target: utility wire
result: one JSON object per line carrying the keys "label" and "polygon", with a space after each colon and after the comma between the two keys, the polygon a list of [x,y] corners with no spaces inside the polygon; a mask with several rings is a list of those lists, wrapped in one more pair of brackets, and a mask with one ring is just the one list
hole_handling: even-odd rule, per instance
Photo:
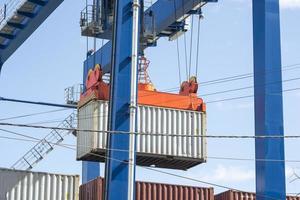
{"label": "utility wire", "polygon": [[[204,84],[208,85],[216,84],[233,81],[241,79],[248,78],[253,76],[253,73],[248,73],[246,74],[237,75],[223,78],[221,78],[217,79],[200,83],[202,87]],[[1,121],[20,118],[49,113],[62,111],[68,109],[59,109],[57,110],[49,111],[34,113],[26,115],[22,115],[14,117],[4,118],[0,119],[0,121]],[[253,97],[255,95],[245,95],[247,96],[243,96],[228,98],[205,102],[208,103],[215,103],[227,101],[235,100]],[[300,68],[300,63],[295,63],[297,64],[294,64],[283,66],[284,69],[281,71],[285,71],[292,70]],[[219,91],[214,93],[206,94],[205,94],[201,96],[206,96],[216,94],[226,93],[230,91],[235,91],[250,88],[249,86],[244,88],[239,88],[231,90]],[[180,88],[178,87],[173,88],[163,90],[166,92],[171,92],[175,91]],[[284,91],[289,91],[298,90],[298,88],[294,88],[296,89],[290,89]],[[150,94],[148,95],[143,95],[145,96],[156,95],[154,94]],[[291,80],[285,80],[282,82],[286,82]],[[273,70],[269,72],[275,71],[279,71],[277,70]]]}
{"label": "utility wire", "polygon": [[[238,91],[247,89],[251,89],[255,87],[252,85],[250,86],[243,87],[227,90],[214,92],[212,93],[208,93],[200,95],[201,97],[214,95],[221,94],[225,93]],[[264,86],[269,85],[282,83],[289,82],[293,81],[300,80],[300,76],[299,78],[295,78],[287,79],[282,81],[278,81],[266,83],[265,84],[257,85],[258,86]]]}
{"label": "utility wire", "polygon": [[[206,102],[206,104],[216,103],[228,101],[243,99],[248,98],[254,97],[254,95],[244,95],[246,96],[241,96],[237,97],[229,98],[222,99],[211,101]],[[293,91],[300,90],[300,88],[290,88],[292,89],[288,89],[281,91],[284,92],[288,92]],[[273,95],[280,95],[280,93],[270,93]]]}
{"label": "utility wire", "polygon": [[[253,73],[248,73],[246,74],[236,75],[234,76],[222,78],[204,82],[201,83],[204,84],[217,84],[223,82],[233,81],[239,78],[239,79],[248,78],[253,76]],[[22,118],[27,117],[49,113],[62,111],[68,109],[60,109],[56,110],[41,112],[18,116],[5,118],[0,119],[0,121],[4,121],[6,120]],[[243,96],[228,98],[216,100],[205,102],[208,104],[235,100],[254,97],[253,96],[255,95],[245,95],[247,96]],[[254,86],[248,86],[246,87],[233,89],[231,90],[220,91],[201,95],[202,96],[207,96],[217,94],[225,93],[235,91],[252,88]],[[300,68],[300,62],[296,64],[288,65],[284,66],[284,69],[281,71],[285,71],[292,70]],[[168,91],[166,88],[165,92],[170,92],[175,91],[175,90],[180,87],[173,87],[175,88],[170,88]],[[281,82],[286,82],[296,80],[299,78],[293,78],[295,79],[290,79],[284,80]],[[283,91],[284,92],[297,90],[300,88],[296,88],[292,89],[288,89]],[[156,95],[154,94],[150,94],[148,95],[143,95],[145,96]],[[276,71],[278,70],[274,70],[272,71]]]}
{"label": "utility wire", "polygon": [[[159,173],[175,177],[191,181],[199,183],[216,187],[226,189],[241,192],[245,192],[243,191],[238,189],[223,185],[201,180],[189,177],[164,171],[152,167],[140,166],[138,167],[143,168],[149,171],[153,171]],[[102,158],[107,159],[121,163],[132,165],[130,162],[117,159],[93,153],[89,153],[87,154]],[[256,194],[256,196],[262,196],[260,197],[271,199],[278,200],[280,199],[278,199],[264,195],[262,195]],[[74,148],[67,148],[75,151],[77,150]]]}
{"label": "utility wire", "polygon": [[70,110],[65,108],[63,109],[59,109],[47,111],[34,113],[23,115],[16,116],[12,117],[4,118],[0,119],[0,121],[4,121],[8,120],[21,118],[34,116],[39,115],[51,113],[63,111],[68,110]]}
{"label": "utility wire", "polygon": [[[249,78],[253,77],[254,73],[244,73],[246,74],[242,74],[220,78],[212,80],[201,82],[201,86],[213,85],[221,83],[230,82],[243,79]],[[294,64],[282,66],[282,70],[274,69],[266,71],[266,74],[272,73],[280,71],[288,71],[300,68],[300,63],[296,63]]]}
{"label": "utility wire", "polygon": [[251,135],[197,135],[183,134],[179,135],[175,134],[160,133],[146,132],[148,133],[139,132],[117,131],[95,130],[86,129],[66,128],[57,127],[43,126],[30,125],[13,123],[4,123],[0,122],[0,126],[8,126],[17,127],[30,128],[41,129],[62,130],[70,131],[89,132],[101,133],[118,134],[133,134],[141,136],[150,136],[155,137],[159,136],[170,137],[177,137],[198,138],[203,138],[234,139],[299,139],[300,135],[283,135],[285,136],[273,134],[275,135],[255,135],[257,136]]}
{"label": "utility wire", "polygon": [[[247,78],[253,77],[253,74],[250,73],[246,76],[243,75],[245,74],[240,75],[236,75],[234,76],[217,79],[209,81],[202,82],[200,83],[200,87],[217,84],[234,81]],[[300,67],[300,63],[298,64],[288,65],[284,67],[285,68],[281,71],[286,71],[290,70],[299,69]],[[172,88],[161,90],[161,92],[172,92],[179,91],[177,90],[181,87],[174,87]],[[158,95],[154,93],[153,94],[149,94],[140,96],[140,97],[153,96]],[[226,90],[224,91],[220,91],[216,93],[225,93],[228,91]],[[283,82],[287,82],[290,81],[289,78],[288,80],[284,80]],[[211,94],[204,94],[207,95],[213,95]],[[237,90],[242,90],[238,88]],[[279,71],[277,70],[272,70],[275,71]],[[250,86],[253,87],[255,86]],[[234,88],[233,91],[235,90]],[[201,94],[200,96],[202,96]],[[290,68],[291,67],[293,68]]]}
{"label": "utility wire", "polygon": [[[175,177],[188,180],[195,182],[220,188],[231,190],[235,191],[244,192],[244,191],[234,188],[227,186],[222,185],[210,182],[204,181],[197,179],[173,173],[160,170],[152,167],[140,166],[138,167],[143,168],[149,171],[153,171],[159,173]],[[129,165],[132,164],[127,161],[111,158],[97,154],[93,153],[89,153],[87,154],[92,155],[98,157],[115,161]],[[33,142],[35,140],[29,139],[14,138],[12,137],[0,136],[0,138],[4,139],[8,139],[12,140],[21,141]],[[70,150],[76,151],[76,148],[69,147],[61,144],[56,144],[54,145],[69,149]],[[273,199],[275,198],[267,197]],[[264,196],[262,197],[266,197],[268,196]]]}
{"label": "utility wire", "polygon": [[[268,159],[264,159],[246,158],[226,157],[222,156],[220,157],[212,156],[208,156],[205,158],[211,159],[222,160],[241,161],[252,161],[271,162],[277,162],[296,163],[300,163],[300,160],[288,160]],[[5,139],[22,141],[27,142],[38,142],[42,140],[44,140],[35,137],[29,136],[25,134],[18,133],[16,132],[3,129],[0,129],[0,131],[9,133],[15,135],[23,137],[28,139],[25,139],[19,138],[4,136],[0,136],[0,138]],[[63,143],[58,144],[65,147],[78,147],[93,148],[92,146],[84,145],[78,145]],[[119,149],[113,149],[105,148],[105,150],[115,151],[120,152],[129,152],[129,150]],[[54,143],[47,141],[48,143],[54,145],[58,145],[55,143]]]}
{"label": "utility wire", "polygon": [[[245,96],[241,96],[229,98],[216,100],[214,101],[207,101],[206,104],[216,103],[220,102],[236,100],[241,99],[254,97],[254,95],[247,95]],[[53,123],[60,122],[65,119],[55,119],[51,120],[43,121],[28,123],[27,125],[47,124]],[[219,94],[229,92],[236,91],[244,89],[249,89],[254,87],[252,86],[248,86],[250,87],[247,87],[235,89],[223,91],[220,91],[215,93],[205,94],[200,96],[207,96],[215,94]],[[103,112],[99,115],[88,115],[90,116],[85,115],[85,117],[81,117],[76,119],[77,120],[88,119],[92,119],[96,117],[107,117],[109,116],[105,113]],[[300,90],[300,88],[293,88],[289,89],[283,90],[283,92],[287,92],[291,91]],[[300,79],[300,78],[298,78],[294,79],[284,80],[284,82]],[[274,95],[278,94],[279,93],[274,93]],[[177,100],[173,100],[178,102],[180,102]],[[170,102],[172,101],[168,101],[166,102]]]}

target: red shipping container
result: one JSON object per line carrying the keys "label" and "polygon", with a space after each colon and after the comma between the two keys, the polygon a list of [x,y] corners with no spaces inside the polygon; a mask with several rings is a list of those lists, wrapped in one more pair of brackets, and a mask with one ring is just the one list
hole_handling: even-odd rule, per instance
{"label": "red shipping container", "polygon": [[[256,199],[255,194],[256,193],[247,192],[243,192],[230,190],[216,195],[215,196],[215,200],[254,200]],[[300,197],[292,196],[287,196],[286,200],[300,200]]]}
{"label": "red shipping container", "polygon": [[[175,185],[155,183],[145,182],[136,182],[136,200],[214,200],[214,192],[213,188],[204,188],[187,186]],[[102,194],[103,196],[104,178],[99,178],[80,186],[80,200],[103,200]]]}

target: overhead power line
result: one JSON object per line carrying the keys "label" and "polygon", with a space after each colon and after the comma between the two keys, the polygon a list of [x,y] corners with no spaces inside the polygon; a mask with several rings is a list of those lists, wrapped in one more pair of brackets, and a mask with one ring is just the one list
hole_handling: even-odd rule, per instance
{"label": "overhead power line", "polygon": [[[210,182],[204,181],[197,179],[168,172],[164,171],[151,167],[139,166],[139,167],[156,172],[172,176],[196,182],[207,185],[211,185],[212,186],[236,191],[243,192],[243,191],[238,189],[227,186],[222,185]],[[39,140],[37,138],[33,140],[31,137],[23,134],[17,133],[17,135],[23,135],[23,137],[30,137],[29,139],[14,138],[12,137],[0,136],[0,138],[14,140],[31,142],[35,142]],[[119,160],[117,159],[113,159],[108,157],[93,153],[88,153],[88,154],[103,158],[108,159],[114,160],[120,162],[128,164],[132,164],[125,161]],[[61,146],[61,147],[76,151],[76,148],[73,148],[66,144],[54,144],[57,146]],[[277,162],[277,160],[272,160],[272,162]],[[2,131],[8,131],[2,129]],[[15,133],[10,131],[9,131],[10,133]],[[300,161],[296,161],[299,162],[300,162]],[[263,196],[266,197],[268,196]]]}
{"label": "overhead power line", "polygon": [[[246,158],[226,157],[222,156],[220,157],[212,156],[208,156],[205,158],[211,159],[222,160],[241,161],[254,161],[273,162],[278,162],[295,163],[299,163],[300,161],[300,160],[288,160],[268,159],[264,159]],[[13,140],[27,142],[39,142],[41,139],[23,134],[12,131],[7,130],[3,129],[0,129],[0,131],[9,133],[15,135],[20,136],[26,138],[26,139],[19,138],[13,137],[4,136],[0,136],[0,140],[1,138],[4,139]],[[93,147],[86,145],[78,145],[62,143],[58,145],[58,144],[47,141],[49,144],[58,146],[60,145],[66,147],[82,147],[93,148]],[[122,152],[127,152],[130,150],[118,149],[113,149],[105,148],[105,150],[115,151]]]}
{"label": "overhead power line", "polygon": [[33,113],[29,114],[16,116],[4,118],[1,118],[0,121],[10,120],[13,119],[17,119],[21,118],[34,116],[46,114],[57,112],[68,110],[70,110],[65,108],[63,109],[59,109],[47,111]]}
{"label": "overhead power line", "polygon": [[[237,191],[242,191],[231,187],[218,184],[210,182],[204,181],[197,179],[189,177],[176,174],[164,171],[151,167],[139,166],[139,167],[152,171],[160,173],[167,175],[173,176],[175,177],[184,179],[199,183],[216,187],[226,189]],[[32,142],[36,142],[38,140],[28,139],[24,139],[12,137],[0,136],[0,138],[5,139],[13,140],[18,141]],[[97,154],[93,153],[87,153],[94,156],[112,160],[123,163],[127,164],[131,164],[129,162],[111,158]],[[54,145],[69,149],[70,150],[76,151],[76,148],[71,147],[61,144],[56,144]]]}
{"label": "overhead power line", "polygon": [[[207,101],[206,104],[216,103],[235,100],[241,99],[254,97],[254,95],[244,95],[246,96],[241,96],[229,98],[220,99],[211,101]],[[288,89],[281,91],[283,92],[287,92],[300,90],[300,88],[290,88],[292,89]],[[279,95],[282,93],[273,93],[270,95]]]}
{"label": "overhead power line", "polygon": [[2,97],[0,97],[0,101],[4,101],[20,103],[31,104],[47,106],[60,107],[65,108],[69,108],[74,109],[78,107],[75,105],[63,104],[59,104],[46,102],[42,102],[30,101],[26,100],[14,99]]}
{"label": "overhead power line", "polygon": [[62,130],[72,131],[89,132],[101,133],[118,134],[134,134],[144,136],[149,135],[154,136],[177,137],[198,138],[208,138],[229,139],[283,139],[281,138],[289,139],[293,139],[300,138],[300,135],[287,135],[283,136],[281,135],[201,135],[177,134],[169,134],[163,133],[165,134],[159,133],[153,133],[146,132],[148,133],[138,132],[118,131],[93,130],[85,129],[64,128],[58,127],[43,126],[39,125],[39,126],[35,125],[31,125],[12,123],[6,123],[0,122],[0,126],[10,126],[17,127],[30,128],[41,129]]}
{"label": "overhead power line", "polygon": [[[175,177],[191,181],[199,183],[216,187],[231,190],[241,192],[246,192],[235,188],[223,185],[210,182],[197,179],[181,175],[173,173],[160,170],[152,167],[140,166],[138,167],[145,169],[149,171],[153,171],[159,173]],[[131,165],[131,163],[127,161],[117,159],[93,153],[87,153],[94,156],[103,158],[107,160],[107,159],[130,165]],[[266,195],[261,195],[257,194],[257,196],[260,196],[266,198],[276,200],[280,200]],[[77,151],[75,150],[77,149],[73,148],[74,151]]]}
{"label": "overhead power line", "polygon": [[[235,100],[241,99],[250,98],[254,97],[254,95],[244,95],[246,96],[241,96],[229,98],[220,99],[211,101],[204,102],[207,104],[209,104],[223,102]],[[26,125],[29,125],[46,124],[54,123],[59,122],[64,119],[57,119],[53,120],[49,120],[45,121],[33,122]],[[108,117],[108,115],[103,112],[101,115],[92,115],[78,118],[77,120],[90,119],[92,119],[96,117]],[[289,89],[283,90],[283,92],[289,92],[293,91],[300,90],[300,88],[293,88]],[[276,95],[281,93],[274,93],[271,95]],[[177,101],[179,100],[175,100],[173,101]],[[167,102],[172,102],[170,101],[169,101]],[[0,121],[2,121],[1,118]]]}

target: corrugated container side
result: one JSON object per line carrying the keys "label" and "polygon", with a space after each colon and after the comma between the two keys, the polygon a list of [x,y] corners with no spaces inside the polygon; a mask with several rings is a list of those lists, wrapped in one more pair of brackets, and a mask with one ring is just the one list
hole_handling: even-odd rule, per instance
{"label": "corrugated container side", "polygon": [[[214,199],[217,200],[255,200],[256,198],[256,197],[255,193],[247,192],[238,191],[228,190],[228,191],[215,195]],[[300,197],[292,196],[287,196],[286,199],[289,200],[300,200]]]}
{"label": "corrugated container side", "polygon": [[85,184],[80,186],[79,199],[82,200],[101,200],[103,199],[102,194],[103,196],[103,188],[105,184],[104,181],[105,180],[101,178],[97,178],[97,179],[91,181]]}
{"label": "corrugated container side", "polygon": [[78,200],[79,194],[79,175],[64,175],[35,172],[15,170],[0,168],[0,199],[3,200]]}
{"label": "corrugated container side", "polygon": [[[145,182],[136,182],[136,200],[214,200],[214,192],[213,188],[204,188],[185,186],[165,184]],[[104,178],[98,178],[86,184],[80,186],[80,200],[103,200],[102,194],[103,196]]]}
{"label": "corrugated container side", "polygon": [[[151,134],[149,135],[137,135],[136,145],[137,149],[137,164],[146,166],[155,165],[158,167],[162,167],[180,169],[186,169],[206,161],[206,141],[204,137],[198,137],[206,134],[206,113],[191,111],[139,105],[137,119],[137,132]],[[78,131],[77,138],[77,158],[80,160],[94,160],[103,162],[106,146],[107,133],[88,132],[84,131]],[[79,109],[78,116],[78,126],[79,130],[98,130],[107,131],[108,113],[108,101],[92,101]],[[189,135],[189,137],[184,137],[180,135]],[[101,156],[94,156],[95,153]]]}

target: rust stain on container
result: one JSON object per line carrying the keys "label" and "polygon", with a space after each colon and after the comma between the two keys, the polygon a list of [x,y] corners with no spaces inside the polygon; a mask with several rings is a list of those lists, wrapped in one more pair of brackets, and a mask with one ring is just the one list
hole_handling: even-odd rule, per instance
{"label": "rust stain on container", "polygon": [[[215,200],[255,200],[256,198],[256,197],[255,193],[248,192],[236,191],[231,190],[215,195]],[[289,200],[300,200],[300,197],[292,196],[287,196],[286,199]]]}
{"label": "rust stain on container", "polygon": [[[145,182],[136,182],[136,200],[214,200],[214,192],[213,188],[205,188],[195,187],[176,185],[165,184]],[[104,178],[99,178],[81,186],[80,187],[80,200],[103,200],[102,194],[103,196]]]}

